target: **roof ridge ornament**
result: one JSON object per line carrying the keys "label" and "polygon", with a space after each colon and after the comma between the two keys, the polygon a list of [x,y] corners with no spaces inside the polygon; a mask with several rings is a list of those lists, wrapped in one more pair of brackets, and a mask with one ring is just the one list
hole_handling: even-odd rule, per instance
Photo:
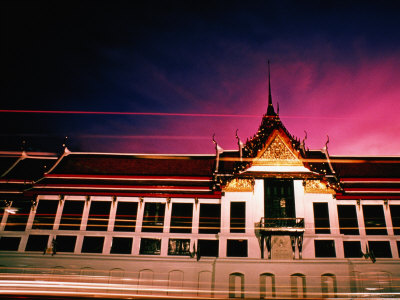
{"label": "roof ridge ornament", "polygon": [[305,144],[306,139],[307,141],[308,135],[306,130],[304,130],[305,135],[301,143],[301,146],[304,152],[305,152],[306,147]]}
{"label": "roof ridge ornament", "polygon": [[328,164],[330,169],[333,175],[334,174],[336,173],[331,163],[329,154],[328,149],[328,145],[330,141],[329,136],[328,134],[327,136],[327,140],[325,144],[325,148],[324,146],[323,151],[324,152],[327,159]]}
{"label": "roof ridge ornament", "polygon": [[224,149],[218,145],[218,144],[215,139],[215,134],[214,132],[212,139],[213,143],[215,144],[216,156],[216,160],[215,173],[218,173],[219,163],[219,159],[220,153],[221,155],[224,151]]}
{"label": "roof ridge ornament", "polygon": [[243,160],[243,149],[244,145],[242,141],[240,139],[238,135],[238,129],[236,129],[236,138],[238,141],[239,152],[240,158],[240,162],[244,161]]}

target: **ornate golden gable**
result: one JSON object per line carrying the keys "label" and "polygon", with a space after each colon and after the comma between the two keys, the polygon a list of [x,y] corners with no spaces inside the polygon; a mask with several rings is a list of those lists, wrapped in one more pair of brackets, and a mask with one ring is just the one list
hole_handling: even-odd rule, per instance
{"label": "ornate golden gable", "polygon": [[293,153],[280,136],[278,133],[273,139],[271,143],[267,146],[264,151],[261,151],[261,154],[255,158],[252,165],[265,166],[270,165],[293,166],[303,166],[303,164],[299,158]]}
{"label": "ornate golden gable", "polygon": [[243,179],[235,178],[227,182],[226,186],[223,189],[223,191],[228,192],[252,192],[254,189],[254,181],[250,179]]}
{"label": "ornate golden gable", "polygon": [[335,194],[335,192],[332,188],[328,187],[325,183],[319,180],[305,180],[304,187],[305,194],[306,193],[331,194]]}

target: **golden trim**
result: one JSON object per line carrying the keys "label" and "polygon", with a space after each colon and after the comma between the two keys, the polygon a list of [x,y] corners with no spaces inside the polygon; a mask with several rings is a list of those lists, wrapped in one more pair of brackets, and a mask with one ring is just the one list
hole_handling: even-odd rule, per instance
{"label": "golden trim", "polygon": [[331,188],[330,188],[324,183],[319,180],[305,180],[305,182],[304,189],[305,193],[309,193],[328,194],[335,194],[335,191]]}
{"label": "golden trim", "polygon": [[285,166],[303,166],[303,164],[293,153],[279,135],[277,135],[260,156],[254,160],[253,165],[262,166],[276,165]]}
{"label": "golden trim", "polygon": [[254,188],[254,181],[251,179],[241,179],[235,178],[227,182],[226,186],[223,189],[223,191],[228,192],[253,192]]}

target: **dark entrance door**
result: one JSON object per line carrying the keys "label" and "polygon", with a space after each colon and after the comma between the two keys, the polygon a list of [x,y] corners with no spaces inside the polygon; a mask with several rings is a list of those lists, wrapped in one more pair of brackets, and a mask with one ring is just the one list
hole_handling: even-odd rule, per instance
{"label": "dark entrance door", "polygon": [[267,218],[295,218],[294,188],[293,184],[293,180],[289,179],[264,179],[264,216]]}

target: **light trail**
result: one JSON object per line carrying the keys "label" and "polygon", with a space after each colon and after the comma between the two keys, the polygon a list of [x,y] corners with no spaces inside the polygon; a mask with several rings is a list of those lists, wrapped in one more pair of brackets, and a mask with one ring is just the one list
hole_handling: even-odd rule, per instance
{"label": "light trail", "polygon": [[[0,113],[18,113],[41,114],[65,114],[88,115],[116,115],[139,116],[159,116],[166,117],[170,116],[187,117],[212,117],[235,118],[260,118],[260,114],[219,114],[197,113],[176,113],[154,112],[124,112],[102,111],[90,111],[68,110],[11,110],[1,109]],[[334,120],[353,119],[359,119],[361,118],[349,117],[325,116],[312,116],[290,115],[280,115],[279,118],[302,119],[330,119]]]}
{"label": "light trail", "polygon": [[259,118],[259,115],[254,115],[248,114],[250,115],[240,114],[212,114],[190,113],[174,113],[152,112],[120,112],[98,111],[87,111],[65,110],[60,111],[56,110],[0,110],[0,113],[23,113],[46,114],[81,114],[104,115],[125,115],[148,116],[170,116],[193,117],[232,117],[255,118]]}

